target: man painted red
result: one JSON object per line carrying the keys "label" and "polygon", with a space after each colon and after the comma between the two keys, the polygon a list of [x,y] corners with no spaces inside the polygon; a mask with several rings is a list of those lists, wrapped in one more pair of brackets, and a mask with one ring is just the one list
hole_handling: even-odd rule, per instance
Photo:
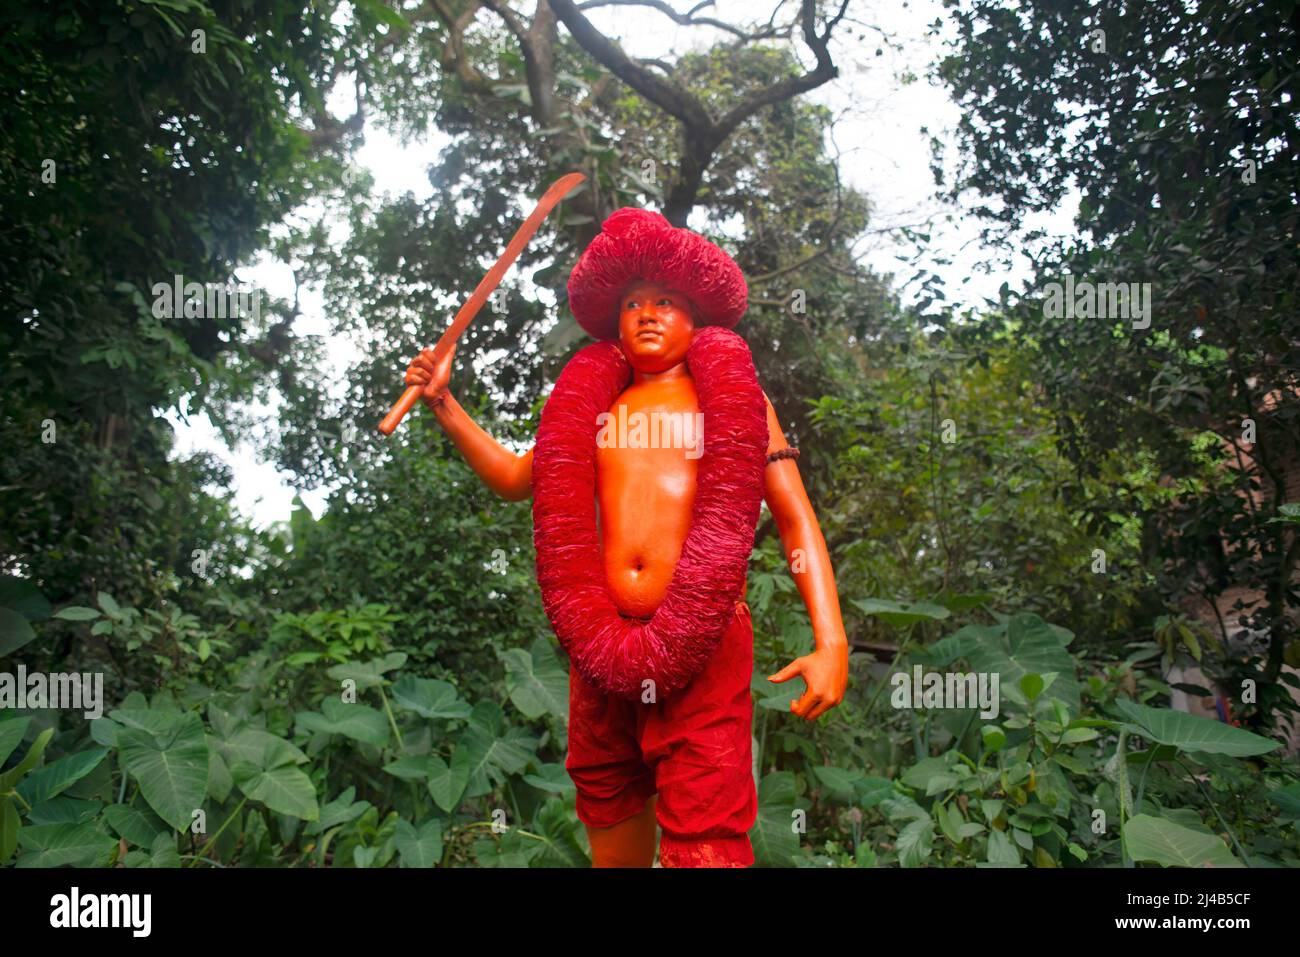
{"label": "man painted red", "polygon": [[409,365],[405,382],[423,387],[422,397],[467,462],[493,491],[511,501],[533,496],[539,582],[545,609],[571,662],[568,771],[577,788],[577,812],[587,829],[596,866],[650,866],[654,857],[656,822],[661,829],[660,859],[663,866],[748,866],[754,859],[748,836],[757,812],[751,746],[752,629],[744,594],[746,570],[761,501],[768,502],[812,625],[816,648],[769,678],[778,683],[802,675],[807,688],[790,709],[811,722],[841,701],[847,681],[847,643],[827,549],[775,411],[758,385],[747,345],[732,330],[747,308],[747,287],[738,265],[718,246],[648,210],[622,209],[610,216],[574,268],[567,289],[575,320],[595,339],[568,363],[547,402],[534,448],[520,456],[504,448],[473,422],[448,391],[452,352],[437,363],[427,349]]}

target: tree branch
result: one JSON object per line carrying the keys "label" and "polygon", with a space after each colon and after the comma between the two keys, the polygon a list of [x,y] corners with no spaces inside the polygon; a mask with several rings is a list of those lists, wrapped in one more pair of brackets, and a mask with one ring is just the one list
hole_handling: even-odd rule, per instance
{"label": "tree branch", "polygon": [[757,32],[747,32],[727,22],[708,17],[695,18],[694,14],[701,9],[712,5],[712,0],[699,3],[686,13],[680,13],[664,0],[585,0],[577,5],[577,9],[582,10],[608,6],[643,6],[657,10],[680,25],[691,26],[709,26],[731,34],[746,42],[768,38],[777,35],[778,31],[771,23]]}

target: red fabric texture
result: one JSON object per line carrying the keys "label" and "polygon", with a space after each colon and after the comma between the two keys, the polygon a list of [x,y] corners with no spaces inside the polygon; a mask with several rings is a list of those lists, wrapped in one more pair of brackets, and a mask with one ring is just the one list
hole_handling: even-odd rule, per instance
{"label": "red fabric texture", "polygon": [[572,270],[568,284],[569,305],[578,323],[587,333],[599,340],[617,339],[620,301],[630,283],[640,279],[657,282],[687,295],[699,310],[699,325],[735,326],[747,309],[747,284],[739,267],[725,251],[703,237],[687,229],[674,227],[660,214],[636,208],[622,208],[607,218]]}
{"label": "red fabric texture", "polygon": [[534,533],[538,579],[544,608],[560,642],[584,680],[608,693],[638,699],[648,679],[661,699],[676,693],[701,671],[727,628],[745,583],[761,503],[768,436],[765,403],[745,340],[728,330],[710,327],[696,331],[687,359],[703,415],[703,453],[699,459],[691,525],[666,595],[649,622],[622,617],[607,583],[596,517],[595,465],[597,416],[607,411],[630,382],[630,369],[618,345],[600,342],[581,349],[565,367],[542,412],[532,464]]}
{"label": "red fabric texture", "polygon": [[753,634],[749,610],[745,602],[736,602],[733,617],[717,650],[699,675],[679,694],[649,703],[610,695],[585,681],[576,669],[570,672],[570,723],[566,767],[577,789],[577,814],[584,823],[594,827],[610,827],[638,813],[657,791],[656,818],[661,829],[660,860],[664,867],[750,866],[754,859],[748,833],[756,818],[757,799],[752,769],[752,704],[750,685],[753,663]]}

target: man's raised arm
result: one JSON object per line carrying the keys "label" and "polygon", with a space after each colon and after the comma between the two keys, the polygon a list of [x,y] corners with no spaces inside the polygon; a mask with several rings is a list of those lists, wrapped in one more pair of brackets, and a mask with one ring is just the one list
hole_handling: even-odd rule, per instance
{"label": "man's raised arm", "polygon": [[450,393],[448,388],[452,361],[455,351],[454,345],[435,366],[433,349],[425,349],[409,365],[404,380],[406,385],[419,385],[424,387],[421,398],[473,470],[493,492],[505,499],[514,501],[528,498],[531,493],[531,470],[533,451],[520,455],[505,448],[476,423]]}

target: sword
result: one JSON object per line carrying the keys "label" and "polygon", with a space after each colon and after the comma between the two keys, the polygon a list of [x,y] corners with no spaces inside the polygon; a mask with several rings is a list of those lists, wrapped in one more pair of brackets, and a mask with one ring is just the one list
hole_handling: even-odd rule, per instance
{"label": "sword", "polygon": [[[467,301],[461,307],[434,347],[435,363],[453,345],[478,312],[550,212],[575,188],[586,180],[582,173],[570,173],[560,178],[548,189],[532,212],[515,233],[500,257],[483,278]],[[390,435],[418,400],[423,389],[422,385],[414,385],[407,388],[377,427],[383,435]]]}

